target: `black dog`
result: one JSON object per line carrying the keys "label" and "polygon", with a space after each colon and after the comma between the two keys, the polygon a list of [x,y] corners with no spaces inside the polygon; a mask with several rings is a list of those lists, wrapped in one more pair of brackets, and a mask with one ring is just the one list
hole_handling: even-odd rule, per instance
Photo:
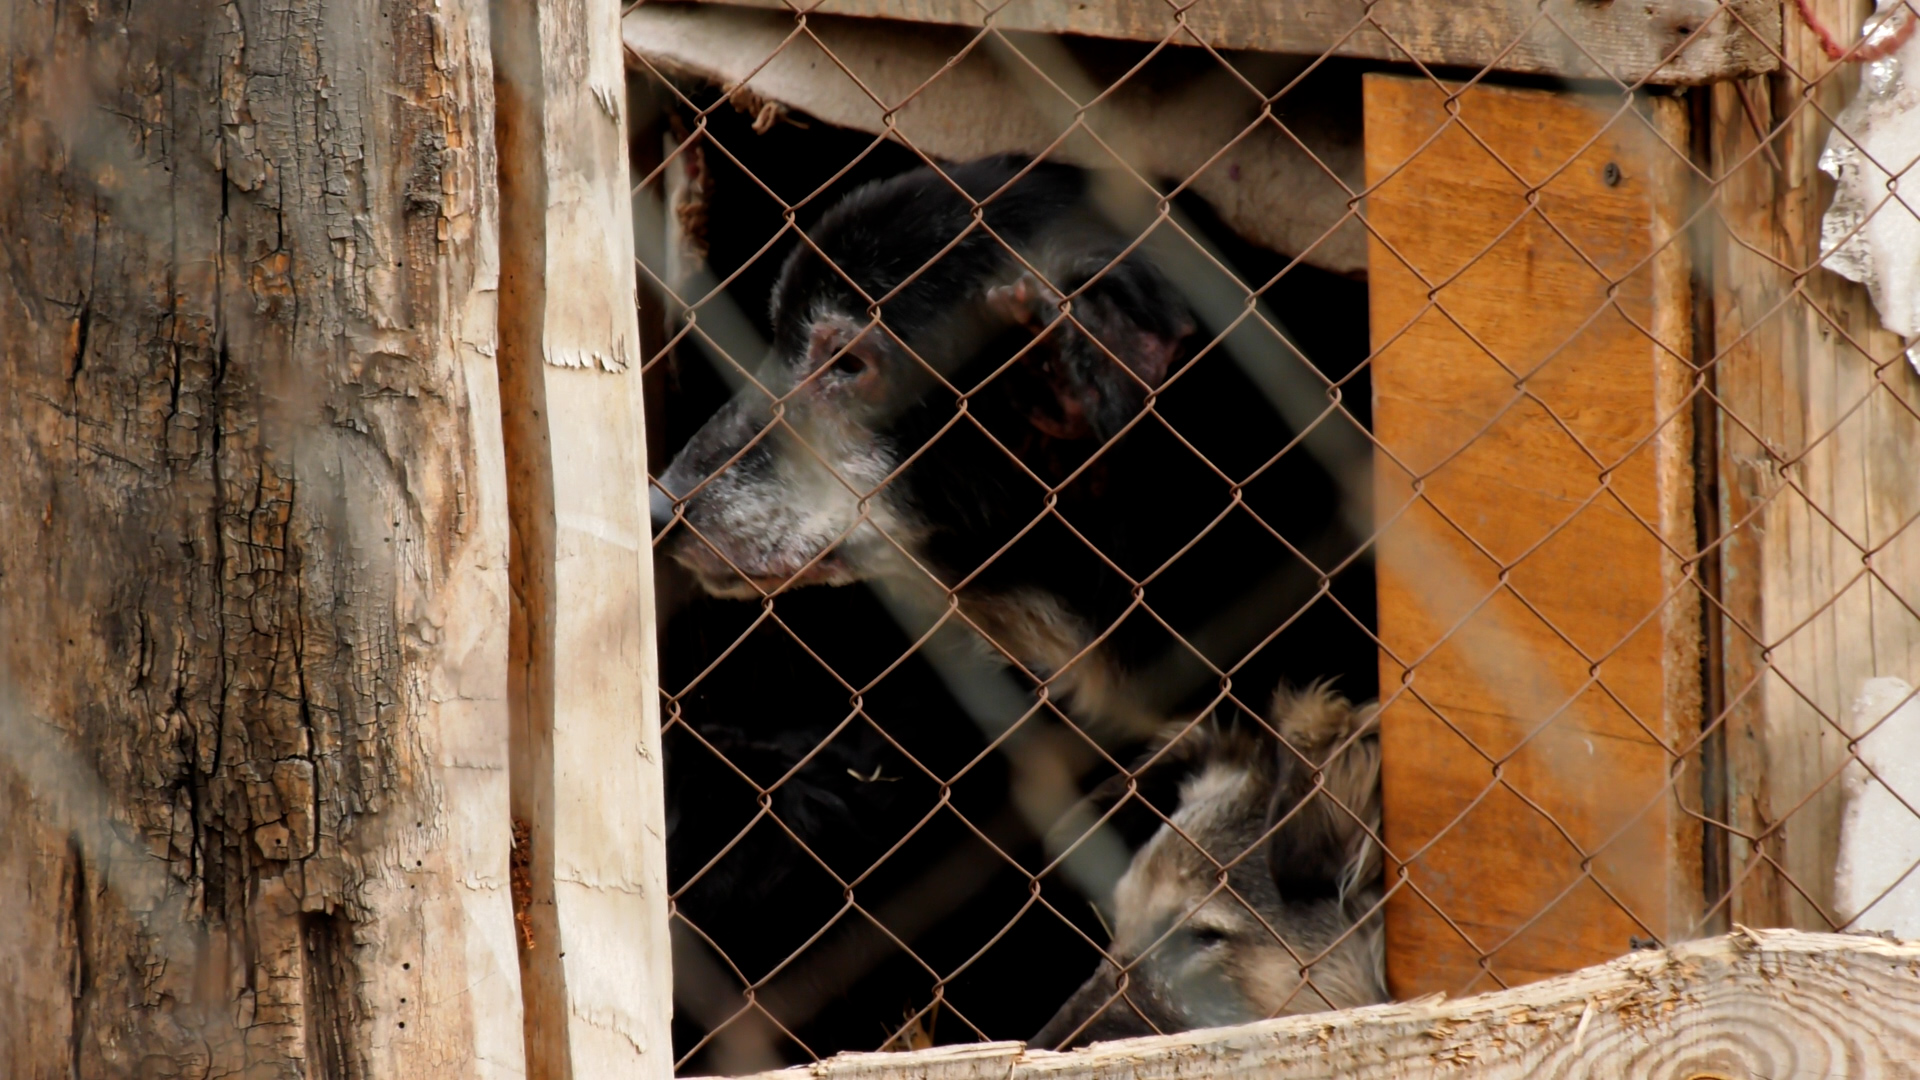
{"label": "black dog", "polygon": [[[855,190],[812,223],[775,281],[751,263],[780,222],[747,219],[761,188],[748,177],[715,195],[714,269],[744,305],[770,294],[769,357],[730,401],[701,365],[680,367],[660,430],[682,447],[654,494],[665,593],[693,580],[708,595],[672,605],[661,635],[663,683],[677,694],[666,738],[671,868],[679,913],[753,980],[780,968],[762,1001],[790,992],[835,1001],[799,1033],[814,1050],[871,1048],[873,1018],[922,999],[925,973],[911,963],[878,968],[851,989],[814,986],[807,964],[786,962],[845,905],[840,877],[859,880],[865,906],[915,894],[975,844],[957,818],[919,819],[950,791],[955,807],[1025,867],[1045,865],[1044,823],[1012,812],[1010,754],[978,759],[992,733],[937,659],[973,635],[916,650],[925,621],[897,620],[897,594],[916,591],[939,612],[948,599],[1076,719],[1120,721],[1131,736],[1154,734],[1165,718],[1224,708],[1221,689],[1246,702],[1335,671],[1357,694],[1371,695],[1370,574],[1324,578],[1299,556],[1333,567],[1355,549],[1335,518],[1336,486],[1293,442],[1297,436],[1245,369],[1197,326],[1187,295],[1222,286],[1236,307],[1246,298],[1221,276],[1168,278],[1168,224],[1136,248],[1142,227],[1110,223],[1095,192],[1109,179],[1058,166],[999,157],[935,172],[921,168]],[[1084,904],[1068,899],[1060,910],[1087,914],[1079,931],[1032,926],[969,969],[983,996],[950,985],[954,1005],[997,1037],[1026,1036],[1061,1004],[1099,927]],[[1366,355],[1362,288],[1292,270],[1265,297],[1298,329],[1315,364],[1337,377]],[[1009,867],[939,895],[970,897],[910,941],[912,949],[966,955],[1003,932],[1003,910],[1029,900],[1027,871]],[[1179,205],[1245,282],[1270,282],[1287,260],[1233,243],[1200,204]],[[1145,844],[1160,822],[1145,811],[1113,818],[1128,845]],[[1067,783],[1096,786],[1113,772],[1091,751]],[[689,1007],[675,1032],[684,1051],[707,1036]],[[743,144],[776,165],[778,132]],[[1276,337],[1261,362],[1299,363]],[[1364,416],[1364,369],[1348,390]],[[1125,1008],[1080,1033],[1100,1038]],[[758,599],[780,592],[771,620]],[[1048,875],[1048,890],[1083,888]],[[1152,801],[1172,813],[1177,792]]]}
{"label": "black dog", "polygon": [[[652,494],[663,548],[714,595],[745,598],[797,586],[887,579],[957,597],[960,614],[1079,713],[1144,732],[1179,705],[1165,689],[1168,657],[1193,670],[1207,643],[1189,640],[1266,579],[1245,563],[1281,564],[1294,578],[1285,612],[1304,600],[1299,564],[1237,512],[1234,476],[1253,472],[1285,435],[1268,422],[1262,452],[1231,463],[1206,447],[1208,416],[1176,423],[1177,389],[1232,367],[1207,348],[1183,295],[1095,206],[1090,175],[1071,167],[1000,156],[936,172],[925,168],[857,190],[828,212],[785,264],[772,298],[773,350],[760,372],[681,449]],[[1271,548],[1257,559],[1206,556],[1194,544],[1216,542],[1236,529]],[[1265,475],[1330,500],[1329,484],[1289,461]],[[1218,400],[1259,399],[1243,377]]]}

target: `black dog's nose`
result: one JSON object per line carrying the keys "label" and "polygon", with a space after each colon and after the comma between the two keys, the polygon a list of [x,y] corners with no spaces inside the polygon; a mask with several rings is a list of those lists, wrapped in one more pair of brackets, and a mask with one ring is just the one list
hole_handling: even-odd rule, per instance
{"label": "black dog's nose", "polygon": [[657,487],[652,487],[650,491],[650,514],[653,530],[656,535],[665,529],[674,519],[674,500]]}

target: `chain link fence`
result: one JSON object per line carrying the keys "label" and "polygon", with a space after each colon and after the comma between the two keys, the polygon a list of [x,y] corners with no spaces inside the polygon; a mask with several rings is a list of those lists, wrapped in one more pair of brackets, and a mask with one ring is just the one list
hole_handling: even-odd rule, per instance
{"label": "chain link fence", "polygon": [[1053,1044],[1510,985],[1739,924],[1883,930],[1915,901],[1914,673],[1920,670],[1920,385],[1897,327],[1912,316],[1913,146],[1896,131],[1919,14],[1907,5],[1658,4],[1634,20],[1551,3],[1428,18],[1406,5],[1336,5],[1293,28],[1321,54],[1229,47],[1201,4],[1119,5],[1105,18],[1017,0],[1003,5],[852,5],[861,19],[790,7],[646,3],[627,14],[646,388],[656,519],[679,1070],[738,1074],[855,1051],[1035,1036]]}

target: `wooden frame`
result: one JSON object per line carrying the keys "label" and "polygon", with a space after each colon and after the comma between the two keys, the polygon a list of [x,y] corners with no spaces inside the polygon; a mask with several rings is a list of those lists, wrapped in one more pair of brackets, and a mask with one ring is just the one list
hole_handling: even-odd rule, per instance
{"label": "wooden frame", "polygon": [[[737,97],[806,113],[834,125],[899,138],[930,155],[962,161],[998,151],[1049,152],[1064,160],[1110,168],[1116,142],[1132,166],[1146,175],[1189,178],[1191,189],[1215,207],[1225,223],[1252,241],[1343,275],[1365,273],[1366,233],[1350,216],[1351,196],[1363,183],[1358,132],[1324,121],[1309,106],[1290,111],[1285,127],[1255,123],[1258,104],[1206,57],[1200,63],[1212,69],[1174,94],[1132,83],[1105,97],[1087,118],[1107,145],[1083,137],[1063,139],[1075,117],[1057,92],[1039,83],[1028,63],[1052,59],[1046,49],[1016,57],[992,48],[967,49],[971,35],[956,27],[810,15],[808,35],[791,39],[792,17],[773,10],[645,3],[624,16],[622,32],[635,66],[732,88]],[[1131,132],[1156,131],[1153,139],[1130,138]]]}
{"label": "wooden frame", "polygon": [[762,1074],[755,1080],[894,1080],[905,1075],[933,1080],[1162,1080],[1198,1076],[1221,1080],[1376,1080],[1428,1076],[1483,1080],[1621,1077],[1637,1080],[1699,1080],[1710,1077],[1765,1077],[1771,1080],[1908,1076],[1920,1045],[1920,944],[1786,931],[1742,931],[1731,935],[1623,957],[1605,965],[1520,988],[1449,1002],[1438,999],[1287,1018],[1245,1026],[1118,1041],[1071,1053],[1027,1050],[1020,1043],[997,1043],[905,1053],[845,1054],[808,1066]]}
{"label": "wooden frame", "polygon": [[[1574,0],[1551,0],[1547,3],[1428,3],[1423,0],[1329,0],[1231,0],[1193,5],[1178,21],[1166,0],[1112,0],[1097,5],[1070,0],[1028,0],[989,9],[971,0],[824,0],[808,12],[978,27],[991,9],[993,25],[999,29],[1189,44],[1314,56],[1331,55],[1423,64],[1665,84],[1693,84],[1773,70],[1781,25],[1779,5],[1768,0],[1733,0],[1731,17],[1682,0],[1656,0],[1636,5],[1590,4]],[[787,0],[704,0],[787,10]]]}

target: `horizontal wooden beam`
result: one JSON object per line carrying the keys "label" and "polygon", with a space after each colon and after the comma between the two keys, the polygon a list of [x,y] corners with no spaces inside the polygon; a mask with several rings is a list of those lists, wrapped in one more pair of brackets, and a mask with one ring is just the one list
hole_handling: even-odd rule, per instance
{"label": "horizontal wooden beam", "polygon": [[1515,989],[1452,1001],[1439,999],[1293,1017],[1236,1027],[1111,1042],[1068,1053],[1026,1049],[1018,1042],[949,1047],[909,1053],[843,1054],[809,1066],[762,1074],[760,1080],[1168,1080],[1185,1077],[1303,1080],[1310,1078],[1501,1078],[1618,1077],[1651,1080],[1748,1077],[1789,1078],[1908,1076],[1920,1054],[1920,942],[1897,943],[1868,937],[1743,929],[1731,935],[1627,955],[1610,963]]}
{"label": "horizontal wooden beam", "polygon": [[[808,12],[978,27],[988,16],[997,28],[1309,55],[1334,55],[1423,64],[1674,85],[1690,85],[1774,70],[1781,36],[1781,9],[1776,0],[1644,0],[1632,4],[1588,0],[1507,0],[1497,3],[1440,3],[1424,0],[1206,0],[1175,16],[1181,6],[1162,0],[1017,0],[1002,7],[969,0],[824,0]],[[703,0],[790,11],[789,0]]]}
{"label": "horizontal wooden beam", "polygon": [[794,36],[791,15],[721,6],[645,3],[623,19],[623,39],[636,64],[668,77],[709,82],[737,95],[736,102],[775,103],[834,125],[893,137],[937,159],[965,160],[997,152],[1047,152],[1051,157],[1099,168],[1124,163],[1151,177],[1181,181],[1213,207],[1227,225],[1252,242],[1350,277],[1365,274],[1366,234],[1348,208],[1363,180],[1357,102],[1326,101],[1327,94],[1297,88],[1275,111],[1278,121],[1259,122],[1259,100],[1205,54],[1162,58],[1146,77],[1132,78],[1084,114],[1034,73],[1033,64],[1046,69],[1046,79],[1086,101],[1100,93],[1069,52],[1029,40],[1018,58],[996,47],[969,49],[970,33],[950,26],[905,26],[866,19],[810,17],[808,35]]}

